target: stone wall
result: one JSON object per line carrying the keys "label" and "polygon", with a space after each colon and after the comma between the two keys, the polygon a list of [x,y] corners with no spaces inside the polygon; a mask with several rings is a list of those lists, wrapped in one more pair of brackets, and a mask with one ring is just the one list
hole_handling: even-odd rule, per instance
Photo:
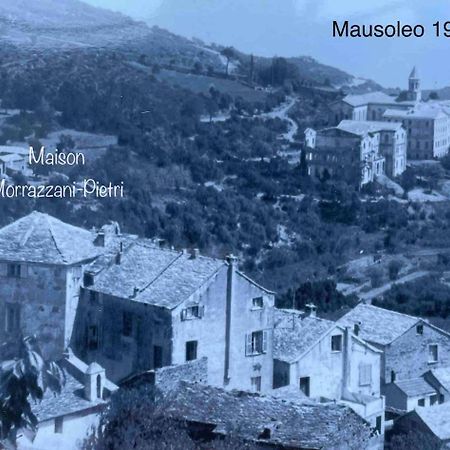
{"label": "stone wall", "polygon": [[[391,371],[395,371],[396,380],[416,378],[432,368],[450,366],[450,336],[424,323],[423,330],[423,334],[418,334],[415,326],[406,333],[388,346],[385,351],[385,368],[384,377],[387,383],[391,381]],[[428,346],[431,344],[438,344],[438,351],[439,355],[438,362],[434,363],[430,361]]]}
{"label": "stone wall", "polygon": [[[20,264],[20,278],[8,277],[8,263],[0,263],[0,342],[12,340],[18,344],[21,335],[36,335],[45,358],[58,359],[64,351],[67,344],[69,330],[66,329],[66,310],[68,299],[76,304],[76,294],[78,290],[74,276],[74,268],[69,269],[63,266],[49,266],[37,264]],[[17,305],[20,317],[20,327],[9,333],[6,332],[6,310],[9,304]]]}

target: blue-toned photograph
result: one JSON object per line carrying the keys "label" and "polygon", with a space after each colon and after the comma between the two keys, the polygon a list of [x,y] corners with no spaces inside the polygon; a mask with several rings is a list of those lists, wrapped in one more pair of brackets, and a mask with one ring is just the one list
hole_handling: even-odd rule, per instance
{"label": "blue-toned photograph", "polygon": [[450,5],[444,0],[338,0],[0,0],[0,450],[449,450],[450,441]]}

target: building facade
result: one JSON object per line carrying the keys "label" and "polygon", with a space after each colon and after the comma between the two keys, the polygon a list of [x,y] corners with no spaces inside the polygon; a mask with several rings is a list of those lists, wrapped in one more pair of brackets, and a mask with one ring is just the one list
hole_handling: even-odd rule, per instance
{"label": "building facade", "polygon": [[318,178],[328,177],[333,178],[340,178],[350,183],[362,186],[374,181],[376,177],[385,173],[385,158],[379,153],[380,143],[380,134],[371,132],[363,133],[351,132],[335,127],[316,131],[310,128],[305,131],[305,146],[306,160],[309,175]]}
{"label": "building facade", "polygon": [[338,128],[350,132],[359,134],[363,136],[368,133],[379,133],[379,153],[386,159],[385,172],[387,176],[395,178],[400,175],[406,170],[407,156],[407,133],[400,123],[395,122],[369,121],[356,121],[344,120],[338,124]]}
{"label": "building facade", "polygon": [[341,401],[350,406],[382,434],[384,433],[384,400],[380,392],[381,351],[373,347],[354,335],[351,329],[340,327],[336,323],[309,315],[304,317],[296,310],[278,310],[275,315],[274,342],[274,388],[290,386],[300,390],[306,397],[320,401]]}

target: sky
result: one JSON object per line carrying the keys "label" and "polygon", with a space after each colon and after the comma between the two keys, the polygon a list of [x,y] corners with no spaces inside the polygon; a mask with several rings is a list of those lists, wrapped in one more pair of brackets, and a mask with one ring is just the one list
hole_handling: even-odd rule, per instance
{"label": "sky", "polygon": [[[431,89],[450,85],[450,38],[434,36],[432,24],[438,20],[444,22],[450,19],[450,2],[443,0],[426,1],[422,0],[84,0],[91,4],[122,12],[136,18],[188,37],[197,37],[208,43],[212,42],[233,46],[242,51],[263,56],[311,56],[323,63],[342,69],[355,76],[373,79],[387,87],[405,87],[412,66],[417,66],[422,79],[422,87]],[[404,24],[423,24],[428,34],[422,38],[400,38],[386,39],[366,38],[358,39],[332,38],[332,20],[342,21],[347,20],[352,24],[394,24],[399,20]]]}

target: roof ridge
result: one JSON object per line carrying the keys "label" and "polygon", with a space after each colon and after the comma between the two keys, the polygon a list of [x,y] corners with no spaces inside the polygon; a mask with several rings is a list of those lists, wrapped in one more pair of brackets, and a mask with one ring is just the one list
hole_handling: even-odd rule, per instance
{"label": "roof ridge", "polygon": [[[379,310],[387,311],[391,313],[419,321],[419,320],[423,320],[422,318],[415,316],[410,315],[403,313],[397,312],[399,311],[392,310],[385,308],[380,307],[370,304],[362,303],[360,303],[356,306],[363,306],[368,307]],[[349,313],[351,312],[350,310]]]}
{"label": "roof ridge", "polygon": [[183,252],[177,254],[179,255],[173,259],[167,266],[157,273],[153,279],[146,285],[141,289],[140,288],[139,293],[143,292],[147,289],[164,273],[177,261],[183,256]]}
{"label": "roof ridge", "polygon": [[49,219],[50,218],[49,215],[45,214],[43,214],[48,225],[51,237],[59,254],[61,255],[63,261],[66,262],[68,262],[67,261],[64,254],[61,249],[60,249],[58,244],[56,238],[52,225]]}

